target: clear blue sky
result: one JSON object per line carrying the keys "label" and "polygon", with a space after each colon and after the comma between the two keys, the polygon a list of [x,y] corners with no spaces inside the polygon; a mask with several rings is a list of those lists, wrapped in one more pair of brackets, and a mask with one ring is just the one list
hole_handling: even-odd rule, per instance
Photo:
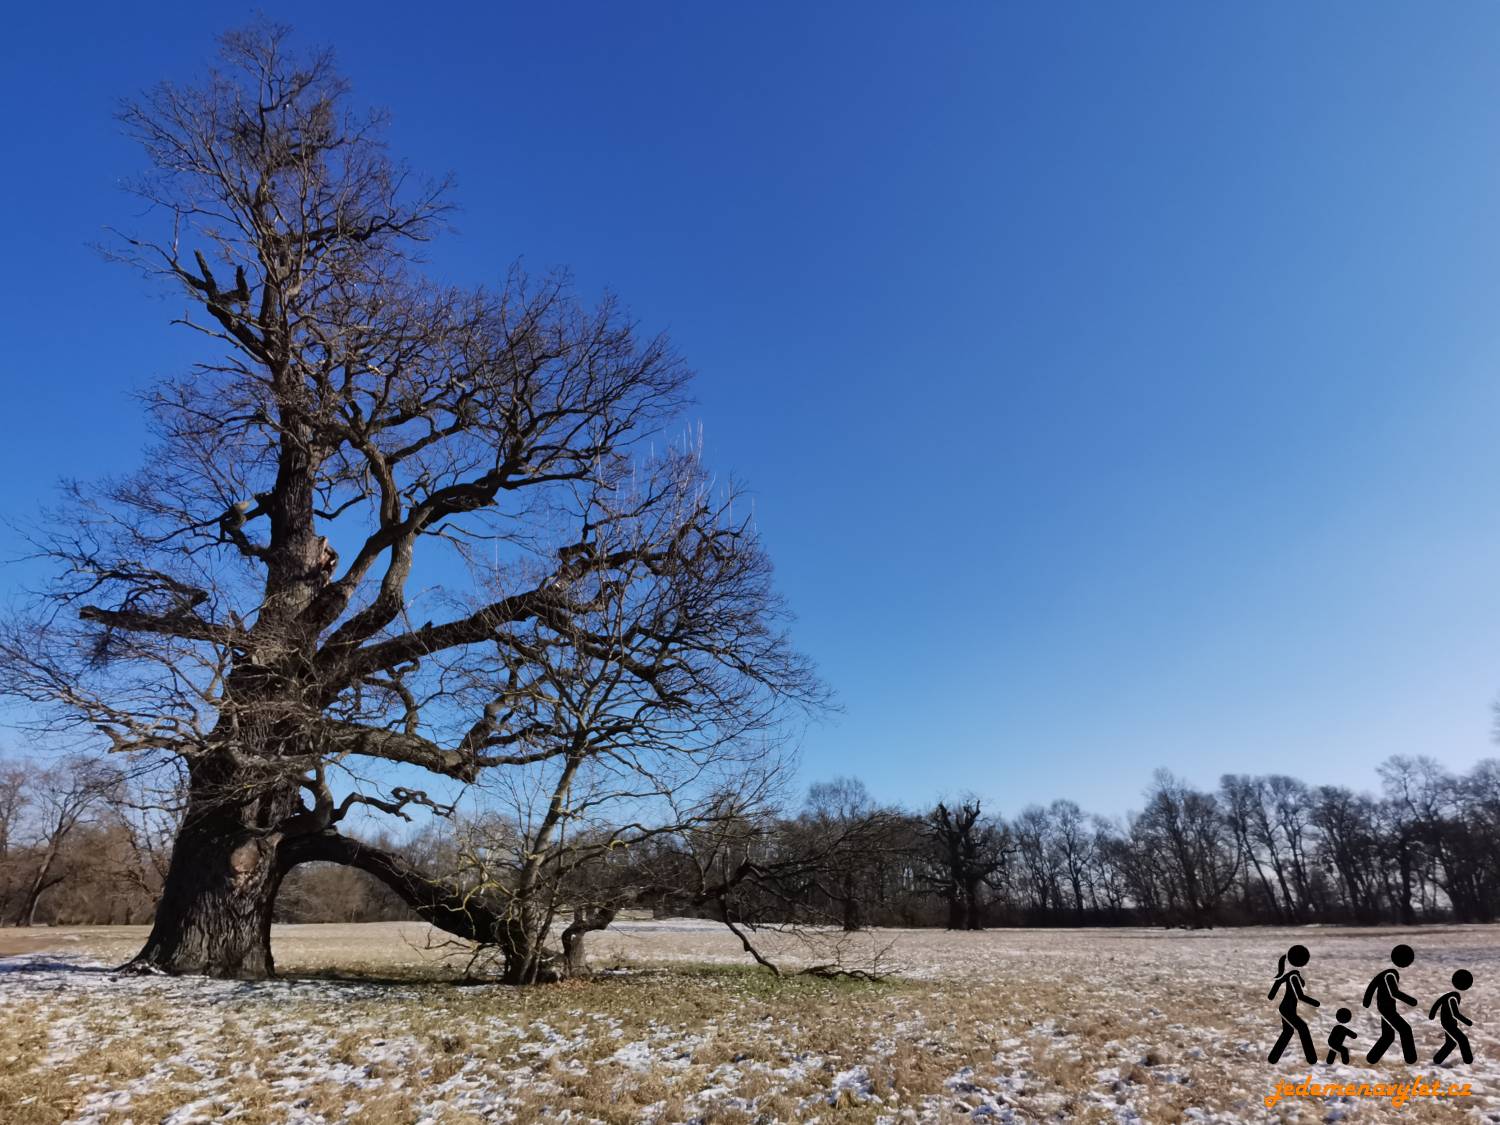
{"label": "clear blue sky", "polygon": [[[511,260],[572,267],[584,292],[613,287],[647,326],[668,329],[700,374],[697,409],[713,464],[748,479],[804,647],[839,693],[846,712],[807,735],[804,778],[854,772],[880,797],[911,802],[973,788],[1006,812],[1063,794],[1109,814],[1131,808],[1157,765],[1211,786],[1222,771],[1277,771],[1368,787],[1385,755],[1426,752],[1459,769],[1491,753],[1492,706],[1500,681],[1500,6],[1384,4],[1318,4],[482,4],[464,12],[439,5],[266,3],[308,43],[333,42],[361,97],[395,111],[394,145],[419,168],[457,176],[460,232],[434,249],[432,269],[459,282],[495,278]],[[251,14],[223,6],[70,4],[12,10],[0,54],[6,231],[0,286],[3,510],[27,515],[59,476],[129,468],[143,441],[128,391],[179,362],[189,344],[166,326],[176,306],[87,249],[106,223],[129,223],[136,205],[114,186],[140,162],[111,119],[113,100],[164,77],[190,78],[210,59],[212,35]]]}

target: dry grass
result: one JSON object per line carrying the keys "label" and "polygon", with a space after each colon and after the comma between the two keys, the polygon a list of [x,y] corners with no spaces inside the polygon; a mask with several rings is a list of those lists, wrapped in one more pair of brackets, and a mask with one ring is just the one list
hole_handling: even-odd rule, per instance
{"label": "dry grass", "polygon": [[[703,924],[634,922],[596,943],[595,964],[631,967],[587,982],[523,990],[457,984],[419,926],[288,926],[275,934],[282,981],[260,984],[114,976],[76,966],[123,961],[142,938],[139,930],[0,931],[0,948],[20,953],[0,979],[0,1122],[244,1122],[695,1121],[707,1122],[1090,1121],[1388,1121],[1397,1113],[1387,1101],[1288,1100],[1269,1113],[1261,1102],[1277,1078],[1298,1080],[1312,1068],[1286,1060],[1272,1068],[1263,1057],[1279,1025],[1265,994],[1279,953],[1294,940],[1313,949],[1307,987],[1325,1003],[1313,1025],[1320,1045],[1340,1004],[1357,1009],[1358,1048],[1373,1036],[1358,996],[1401,933],[1393,930],[1097,931],[890,932],[870,938],[874,949],[894,939],[905,974],[879,985],[773,978],[745,966],[731,936]],[[1476,1064],[1447,1073],[1468,1077],[1476,1095],[1462,1102],[1416,1099],[1398,1111],[1401,1121],[1500,1120],[1500,1045],[1486,1013],[1500,974],[1495,928],[1465,927],[1406,932],[1419,960],[1401,979],[1418,998],[1436,997],[1458,965],[1473,969],[1477,982],[1464,1001],[1475,1029]],[[1407,1079],[1406,1067],[1316,1068],[1358,1081]],[[1439,1040],[1423,1011],[1412,1021],[1428,1056]]]}

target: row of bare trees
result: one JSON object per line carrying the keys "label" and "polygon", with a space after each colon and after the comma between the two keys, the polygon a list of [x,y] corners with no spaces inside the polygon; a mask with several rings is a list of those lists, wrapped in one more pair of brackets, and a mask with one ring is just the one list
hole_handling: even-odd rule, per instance
{"label": "row of bare trees", "polygon": [[[152,921],[169,865],[183,795],[174,778],[156,773],[132,775],[113,759],[79,755],[55,759],[0,756],[0,925],[132,925]],[[379,882],[348,867],[314,864],[290,873],[276,904],[278,922],[361,922],[409,919],[411,909]],[[395,844],[388,838],[376,838],[375,847],[401,848],[415,859],[435,848],[440,834],[429,832]]]}
{"label": "row of bare trees", "polygon": [[[628,826],[571,822],[542,851],[525,803],[513,810],[457,811],[400,840],[374,839],[371,850],[444,877],[467,894],[512,899],[534,914],[539,933],[571,930],[579,969],[583,969],[580,936],[608,925],[621,909],[649,907],[663,914],[698,914],[746,929],[765,924],[974,928],[1002,925],[1182,925],[1490,921],[1500,917],[1500,762],[1489,759],[1458,775],[1427,759],[1396,757],[1381,766],[1379,794],[1306,784],[1288,776],[1225,775],[1215,791],[1198,790],[1165,772],[1156,774],[1141,810],[1119,821],[1091,815],[1064,798],[1002,818],[973,797],[916,812],[877,804],[858,780],[843,778],[814,785],[798,811],[749,800],[622,846]],[[0,917],[9,923],[129,923],[150,919],[167,870],[175,823],[159,792],[107,762],[76,757],[49,765],[14,760],[0,769]],[[348,865],[309,864],[291,872],[277,902],[277,920],[299,922],[399,920],[417,915],[391,886]]]}
{"label": "row of bare trees", "polygon": [[[1425,758],[1394,757],[1379,767],[1380,791],[1371,795],[1340,786],[1313,786],[1287,776],[1225,775],[1216,790],[1200,790],[1162,770],[1155,775],[1142,809],[1121,820],[1090,815],[1069,799],[1031,806],[1008,818],[986,812],[978,798],[939,803],[925,813],[878,807],[855,779],[815,786],[802,813],[765,826],[761,862],[784,862],[802,881],[760,905],[765,916],[800,917],[845,925],[944,925],[953,930],[1023,924],[1150,925],[1479,922],[1500,918],[1500,761],[1486,760],[1458,775]],[[810,863],[793,861],[820,852],[809,840],[839,840]]]}

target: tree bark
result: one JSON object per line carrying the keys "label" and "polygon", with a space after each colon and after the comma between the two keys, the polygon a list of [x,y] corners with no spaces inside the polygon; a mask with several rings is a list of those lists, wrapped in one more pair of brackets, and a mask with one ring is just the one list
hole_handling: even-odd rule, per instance
{"label": "tree bark", "polygon": [[842,902],[842,912],[841,927],[844,932],[858,932],[863,928],[858,903],[855,899],[847,898]]}
{"label": "tree bark", "polygon": [[604,930],[612,923],[618,911],[612,907],[597,907],[591,910],[576,910],[573,920],[561,935],[562,956],[559,967],[562,975],[569,978],[586,976],[590,973],[585,950],[585,941],[588,933]]}
{"label": "tree bark", "polygon": [[278,857],[280,837],[250,833],[231,815],[220,814],[184,826],[177,841],[150,936],[130,967],[174,973],[196,973],[221,978],[260,979],[274,975],[270,930],[275,897],[285,870]]}
{"label": "tree bark", "polygon": [[275,975],[270,939],[272,915],[276,894],[288,866],[283,855],[286,837],[279,828],[301,804],[297,784],[284,781],[247,802],[227,796],[250,787],[231,766],[221,763],[196,763],[190,781],[188,808],[178,832],[150,936],[128,967],[142,971],[195,974],[234,979],[260,979]]}
{"label": "tree bark", "polygon": [[966,881],[964,891],[965,917],[964,915],[965,929],[971,931],[978,931],[983,929],[979,885],[977,880]]}
{"label": "tree bark", "polygon": [[947,930],[965,930],[965,913],[963,901],[960,894],[956,890],[951,892],[947,900],[948,912]]}

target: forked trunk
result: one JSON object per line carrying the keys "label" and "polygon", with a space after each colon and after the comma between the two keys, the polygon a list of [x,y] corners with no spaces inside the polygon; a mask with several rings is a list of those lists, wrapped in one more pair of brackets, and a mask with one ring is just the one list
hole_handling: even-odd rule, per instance
{"label": "forked trunk", "polygon": [[616,915],[612,908],[597,908],[577,913],[562,935],[562,956],[545,948],[546,923],[529,925],[504,905],[492,904],[464,888],[431,878],[396,855],[310,822],[290,784],[246,805],[215,804],[213,795],[227,791],[225,777],[210,785],[194,777],[195,794],[176,840],[152,931],[144,947],[128,967],[143,971],[196,974],[225,978],[258,979],[275,975],[270,940],[275,898],[284,874],[296,865],[314,860],[363,869],[393,890],[426,921],[450,933],[497,949],[503,955],[505,983],[527,984],[548,982],[588,973],[584,947],[586,933],[606,928]]}
{"label": "forked trunk", "polygon": [[501,984],[522,985],[554,982],[565,976],[565,970],[554,953],[546,948],[545,941],[546,924],[517,920],[496,935],[494,944],[502,956]]}
{"label": "forked trunk", "polygon": [[617,913],[617,908],[612,906],[576,910],[572,922],[561,933],[562,955],[557,964],[559,976],[570,978],[586,977],[590,974],[585,948],[588,933],[604,930],[612,923]]}
{"label": "forked trunk", "polygon": [[42,894],[49,888],[57,883],[59,879],[48,879],[57,857],[57,848],[54,843],[48,850],[18,911],[13,924],[18,927],[29,927],[34,925],[36,913]]}

